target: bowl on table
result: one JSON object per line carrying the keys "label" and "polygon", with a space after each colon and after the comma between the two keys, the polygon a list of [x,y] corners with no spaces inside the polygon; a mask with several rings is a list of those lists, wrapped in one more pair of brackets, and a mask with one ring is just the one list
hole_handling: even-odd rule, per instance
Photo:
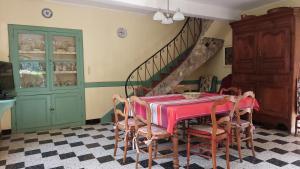
{"label": "bowl on table", "polygon": [[201,92],[186,92],[182,94],[186,99],[195,99],[200,97],[201,96]]}

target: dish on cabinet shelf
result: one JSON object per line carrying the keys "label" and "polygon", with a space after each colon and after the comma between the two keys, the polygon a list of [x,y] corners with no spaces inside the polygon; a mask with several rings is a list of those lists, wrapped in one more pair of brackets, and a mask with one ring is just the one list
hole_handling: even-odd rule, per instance
{"label": "dish on cabinet shelf", "polygon": [[69,52],[73,52],[71,53],[75,52],[75,47],[73,46],[71,46],[67,48],[68,53]]}
{"label": "dish on cabinet shelf", "polygon": [[21,68],[20,73],[22,69],[23,70],[26,70],[32,72],[38,72],[45,71],[46,69],[46,65],[45,63],[41,63],[37,61],[23,61],[25,62],[21,62],[20,65],[20,70]]}
{"label": "dish on cabinet shelf", "polygon": [[67,51],[64,49],[56,49],[55,52],[60,53],[65,53]]}
{"label": "dish on cabinet shelf", "polygon": [[55,65],[54,70],[57,71],[76,71],[76,64],[74,63],[55,63]]}

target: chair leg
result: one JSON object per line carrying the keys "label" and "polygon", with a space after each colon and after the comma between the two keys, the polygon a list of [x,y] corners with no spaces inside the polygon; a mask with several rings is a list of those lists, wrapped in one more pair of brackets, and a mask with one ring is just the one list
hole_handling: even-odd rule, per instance
{"label": "chair leg", "polygon": [[151,169],[152,167],[152,152],[153,146],[152,148],[152,143],[150,143],[148,147],[148,152],[149,156],[148,154],[149,157],[148,162],[148,168]]}
{"label": "chair leg", "polygon": [[252,146],[251,141],[251,135],[252,137],[251,132],[251,126],[249,126],[248,128],[247,126],[246,133],[246,138],[248,138],[246,141],[246,145],[248,149],[252,148],[251,144]]}
{"label": "chair leg", "polygon": [[189,169],[190,155],[190,142],[191,140],[190,136],[191,138],[190,134],[188,134],[187,141],[187,154],[186,152],[187,156],[187,164],[186,168]]}
{"label": "chair leg", "polygon": [[233,147],[234,143],[233,145],[234,141],[234,137],[236,137],[235,134],[235,129],[233,128],[231,128],[230,142],[231,147]]}
{"label": "chair leg", "polygon": [[297,134],[298,126],[298,120],[296,118],[295,125],[295,137],[296,137],[298,133]]}
{"label": "chair leg", "polygon": [[125,136],[125,143],[123,157],[123,163],[127,162],[126,161],[127,152],[128,146],[128,141],[129,137],[127,133]]}
{"label": "chair leg", "polygon": [[236,135],[235,133],[236,137],[238,150],[239,158],[240,158],[240,162],[244,161],[242,159],[241,148],[241,144],[240,129],[239,128],[235,128]]}
{"label": "chair leg", "polygon": [[230,155],[229,157],[230,151],[229,153],[230,149],[229,150],[230,142],[230,136],[229,133],[226,139],[226,161],[227,169],[230,169]]}
{"label": "chair leg", "polygon": [[251,130],[249,134],[250,134],[250,141],[252,152],[253,157],[255,157],[255,152],[253,138],[253,133]]}
{"label": "chair leg", "polygon": [[119,135],[119,131],[118,127],[116,127],[115,132],[115,139],[114,152],[114,158],[116,158],[117,149],[118,147]]}
{"label": "chair leg", "polygon": [[211,150],[212,148],[211,152],[212,158],[213,169],[216,169],[217,166],[216,161],[216,157],[217,145],[216,140],[212,139],[211,144]]}
{"label": "chair leg", "polygon": [[158,158],[157,157],[158,148],[158,144],[157,141],[154,141],[154,147],[155,145],[154,150],[154,159]]}
{"label": "chair leg", "polygon": [[[139,150],[138,152],[139,146],[139,140],[138,142],[139,138],[137,134],[136,138],[136,146],[137,145],[136,150],[137,150],[136,153],[136,169],[138,168],[139,158]],[[133,144],[134,144],[135,144],[134,142]],[[135,145],[133,145],[134,147]]]}
{"label": "chair leg", "polygon": [[183,120],[182,125],[183,123],[182,130],[183,130],[182,135],[182,139],[185,140],[186,131],[187,127],[186,124],[186,120]]}

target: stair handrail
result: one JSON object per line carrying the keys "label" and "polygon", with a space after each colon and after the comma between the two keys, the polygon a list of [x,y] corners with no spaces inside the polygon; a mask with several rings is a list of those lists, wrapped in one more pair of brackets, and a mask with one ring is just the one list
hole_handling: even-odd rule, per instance
{"label": "stair handrail", "polygon": [[[190,17],[186,19],[186,20],[180,31],[178,32],[174,38],[173,38],[165,45],[151,56],[134,69],[129,75],[126,80],[125,85],[125,91],[126,97],[129,97],[128,88],[129,82],[134,91],[134,86],[138,86],[139,85],[134,85],[130,79],[134,77],[134,73],[137,73],[137,80],[141,85],[139,86],[145,87],[143,83],[143,81],[149,80],[149,79],[153,78],[155,74],[162,71],[162,63],[163,61],[163,66],[165,66],[176,59],[181,53],[176,45],[176,41],[178,41],[178,37],[181,37],[180,42],[180,48],[182,51],[182,40],[185,47],[185,48],[183,52],[189,48],[193,48],[193,45],[195,45],[201,33],[202,27],[202,23],[200,18],[190,18]],[[174,44],[173,49],[174,47],[174,54],[177,50],[177,57],[173,58],[171,57],[169,53],[169,48],[168,48],[172,43]],[[151,59],[153,60],[152,71],[152,76],[147,67],[147,65]],[[145,72],[144,80],[143,80],[141,75],[138,70],[142,70],[142,66],[145,66]],[[159,53],[160,55],[160,60],[159,69],[158,66],[154,61],[154,60]],[[167,47],[167,56],[166,61],[161,57],[162,53]],[[189,33],[191,33],[191,37],[193,41],[193,44],[189,44]],[[194,23],[194,31],[193,33],[191,27],[190,29],[190,24],[191,20],[193,24]],[[183,36],[183,35],[187,37],[186,42],[184,41]],[[150,78],[146,79],[147,77],[147,72]],[[169,55],[172,60],[170,62],[169,59]],[[156,71],[154,74],[154,69],[156,69]],[[142,81],[138,81],[139,78]],[[188,32],[185,34],[183,33]],[[198,33],[195,32],[198,31]],[[187,29],[186,31],[184,30]]]}

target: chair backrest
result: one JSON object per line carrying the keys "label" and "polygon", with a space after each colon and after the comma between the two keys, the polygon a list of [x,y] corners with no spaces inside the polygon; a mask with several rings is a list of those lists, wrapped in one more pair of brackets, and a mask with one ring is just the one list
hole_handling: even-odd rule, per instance
{"label": "chair backrest", "polygon": [[242,93],[240,88],[234,87],[230,87],[228,88],[223,88],[220,90],[220,94],[225,94],[238,96],[242,94],[240,93]]}
{"label": "chair backrest", "polygon": [[[128,99],[123,98],[119,95],[118,94],[114,94],[112,98],[113,102],[115,118],[115,123],[117,124],[119,121],[119,116],[120,116],[124,117],[125,121],[125,128],[127,131],[128,127],[128,118],[129,108],[129,104],[127,100]],[[121,108],[120,104],[118,107],[119,102],[120,103],[121,103],[123,107]]]}
{"label": "chair backrest", "polygon": [[199,81],[199,92],[214,92],[214,94],[217,90],[217,78],[216,76],[206,75],[204,76],[200,76]]}
{"label": "chair backrest", "polygon": [[246,98],[250,99],[250,107],[249,107],[245,109],[243,109],[239,108],[239,111],[236,111],[236,117],[235,115],[238,124],[241,124],[241,116],[247,114],[248,114],[248,118],[247,121],[249,121],[252,125],[252,116],[253,110],[255,103],[255,95],[253,91],[249,91],[245,92],[241,97],[241,101],[243,99],[248,99]]}
{"label": "chair backrest", "polygon": [[[143,123],[147,124],[147,138],[150,139],[151,139],[152,135],[151,130],[151,121],[152,117],[151,110],[149,105],[150,104],[136,96],[132,96],[131,95],[130,100],[133,105],[132,106],[134,112],[133,115],[135,122],[135,128],[136,132],[138,129],[138,125],[137,125],[139,121],[143,122]],[[136,111],[136,106],[133,104],[139,104],[139,105],[144,107],[146,111],[146,118],[145,118]]]}
{"label": "chair backrest", "polygon": [[223,88],[228,88],[232,86],[232,74],[230,74],[228,75],[221,80],[221,82],[219,92],[220,94],[220,90]]}
{"label": "chair backrest", "polygon": [[181,94],[187,91],[189,91],[190,93],[191,90],[192,89],[185,85],[175,85],[177,86],[173,87],[171,93],[176,94]]}
{"label": "chair backrest", "polygon": [[216,115],[216,109],[220,106],[229,106],[225,104],[231,104],[232,109],[234,110],[237,108],[234,106],[237,102],[237,97],[229,96],[227,96],[222,99],[215,101],[212,106],[211,111],[212,130],[212,137],[214,138],[216,137],[218,128],[220,128],[225,129],[227,133],[231,132],[231,123],[230,114],[223,116],[217,120]]}

